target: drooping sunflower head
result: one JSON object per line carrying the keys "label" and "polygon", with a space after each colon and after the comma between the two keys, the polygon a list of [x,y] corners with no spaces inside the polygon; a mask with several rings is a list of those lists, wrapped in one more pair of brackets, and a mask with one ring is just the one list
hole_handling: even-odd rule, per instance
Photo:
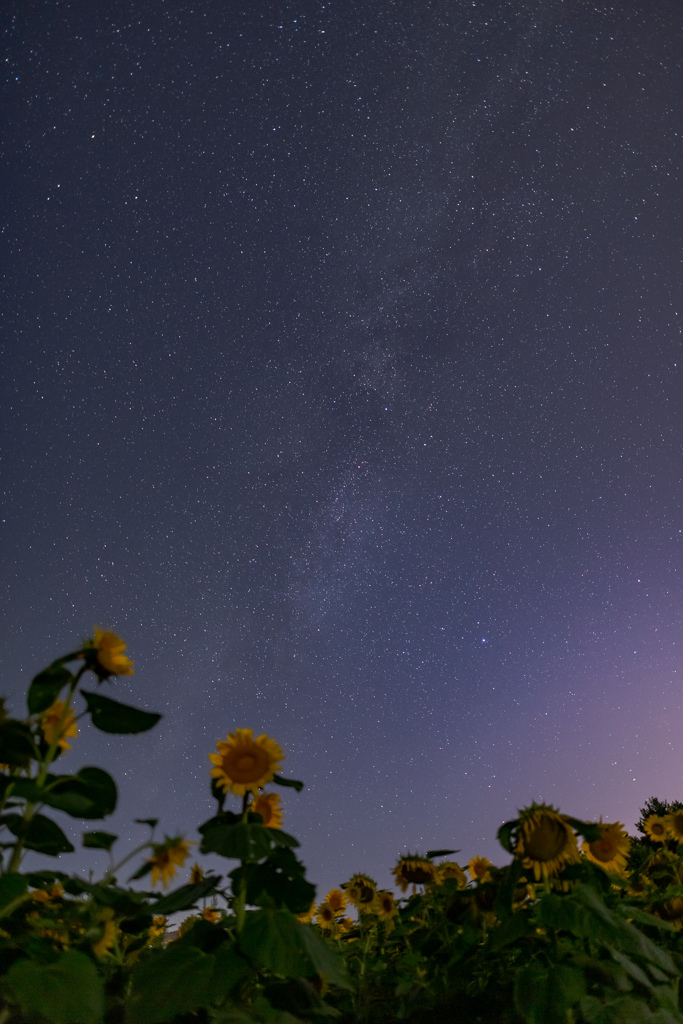
{"label": "drooping sunflower head", "polygon": [[110,631],[104,631],[95,625],[94,630],[94,638],[92,645],[97,653],[97,661],[101,670],[103,670],[104,678],[108,675],[132,675],[134,671],[134,663],[123,653],[128,645],[115,633]]}
{"label": "drooping sunflower head", "polygon": [[557,874],[565,865],[580,860],[574,832],[564,817],[552,806],[533,804],[520,813],[519,826],[514,853],[515,857],[522,860],[525,870],[533,870],[535,879],[547,879]]}
{"label": "drooping sunflower head", "polygon": [[630,845],[630,838],[621,823],[605,823],[601,821],[597,824],[601,831],[600,838],[592,842],[584,841],[581,848],[588,859],[609,873],[621,874],[625,871]]}
{"label": "drooping sunflower head", "polygon": [[330,930],[333,926],[336,919],[336,915],[334,909],[326,902],[324,902],[319,905],[317,912],[316,919],[317,924],[324,930]]}
{"label": "drooping sunflower head", "polygon": [[683,808],[668,814],[665,818],[669,836],[679,844],[683,844]]}
{"label": "drooping sunflower head", "polygon": [[190,884],[197,884],[201,883],[204,879],[204,872],[200,865],[196,861],[191,869],[190,880]]}
{"label": "drooping sunflower head", "polygon": [[401,891],[405,892],[409,885],[427,885],[439,883],[439,871],[436,865],[428,858],[417,855],[413,856],[408,854],[399,858],[397,865],[392,869],[397,885],[401,886]]}
{"label": "drooping sunflower head", "polygon": [[67,709],[64,701],[57,700],[44,712],[41,718],[41,728],[46,742],[51,745],[56,739],[58,747],[63,751],[71,749],[71,745],[67,739],[77,737],[78,729],[76,721],[76,711],[70,708]]}
{"label": "drooping sunflower head", "polygon": [[347,896],[339,889],[334,889],[329,892],[325,898],[325,902],[332,907],[336,914],[341,914],[345,911],[347,904]]}
{"label": "drooping sunflower head", "polygon": [[474,856],[468,864],[468,870],[471,876],[474,881],[483,883],[491,881],[492,877],[491,872],[493,865],[487,858],[479,856]]}
{"label": "drooping sunflower head", "polygon": [[665,842],[668,836],[668,826],[667,817],[654,814],[650,814],[643,824],[643,828],[646,834],[652,842],[659,843]]}
{"label": "drooping sunflower head", "polygon": [[275,774],[280,768],[280,761],[285,757],[278,744],[264,734],[254,739],[252,729],[236,729],[234,733],[229,733],[225,741],[217,742],[218,754],[209,754],[209,758],[215,766],[210,773],[216,780],[218,786],[238,796],[243,796],[250,791],[256,794],[258,790],[272,780]]}
{"label": "drooping sunflower head", "polygon": [[349,902],[353,905],[361,912],[368,910],[371,905],[377,890],[376,882],[367,875],[360,873],[353,875],[351,879],[343,887]]}
{"label": "drooping sunflower head", "polygon": [[281,808],[281,800],[279,795],[275,793],[260,793],[254,800],[250,807],[250,811],[261,815],[265,827],[281,829],[283,821],[283,816]]}
{"label": "drooping sunflower head", "polygon": [[464,871],[456,862],[446,861],[440,863],[438,867],[439,875],[440,880],[453,879],[456,881],[459,888],[465,888],[467,885],[467,878]]}
{"label": "drooping sunflower head", "polygon": [[154,844],[152,848],[154,852],[152,857],[148,861],[152,866],[152,886],[156,885],[160,876],[164,888],[167,888],[169,881],[175,874],[178,866],[183,866],[185,859],[189,856],[191,841],[184,840],[179,837],[168,839],[162,844]]}

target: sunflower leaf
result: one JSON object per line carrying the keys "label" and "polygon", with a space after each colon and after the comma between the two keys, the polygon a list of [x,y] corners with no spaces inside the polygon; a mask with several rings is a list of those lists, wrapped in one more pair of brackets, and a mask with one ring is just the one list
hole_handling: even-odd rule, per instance
{"label": "sunflower leaf", "polygon": [[326,944],[310,927],[303,925],[287,910],[268,910],[263,909],[248,913],[239,940],[241,952],[258,966],[287,978],[306,977],[322,974],[333,984],[346,988],[352,988],[340,955]]}
{"label": "sunflower leaf", "polygon": [[24,847],[51,856],[57,856],[61,853],[74,852],[74,847],[59,826],[49,818],[39,814],[34,815],[28,825],[20,815],[15,814],[4,817],[4,822],[16,838],[22,837]]}
{"label": "sunflower leaf", "polygon": [[248,863],[232,871],[229,876],[233,882],[233,892],[239,892],[243,881],[246,886],[246,900],[249,905],[284,907],[296,914],[304,913],[308,910],[315,897],[315,886],[305,879],[305,868],[290,849],[280,848],[273,852],[264,864]]}
{"label": "sunflower leaf", "polygon": [[101,849],[110,850],[113,844],[118,838],[118,836],[102,831],[84,832],[82,844],[84,848]]}
{"label": "sunflower leaf", "polygon": [[278,829],[272,829],[256,823],[246,823],[228,812],[215,817],[202,825],[198,830],[203,837],[199,852],[204,854],[213,852],[230,859],[252,862],[261,860],[269,855],[273,849],[279,846],[293,848],[299,845],[297,840]]}
{"label": "sunflower leaf", "polygon": [[497,835],[498,840],[505,850],[510,853],[513,853],[512,835],[519,825],[519,820],[517,819],[504,823],[498,830]]}
{"label": "sunflower leaf", "polygon": [[443,856],[455,854],[461,851],[458,850],[445,849],[435,850],[427,851],[426,856],[429,859]]}
{"label": "sunflower leaf", "polygon": [[301,792],[304,787],[304,783],[300,781],[286,778],[278,774],[275,774],[272,781],[276,784],[282,787],[289,787],[294,788],[297,792]]}
{"label": "sunflower leaf", "polygon": [[136,734],[149,730],[155,726],[162,716],[159,714],[147,712],[111,699],[98,694],[81,690],[81,694],[84,698],[94,726],[104,732],[116,734]]}
{"label": "sunflower leaf", "polygon": [[65,668],[61,663],[57,662],[35,676],[30,685],[27,696],[27,702],[29,714],[38,714],[46,710],[55,702],[61,691],[74,678],[71,672]]}
{"label": "sunflower leaf", "polygon": [[22,897],[28,886],[28,881],[24,876],[17,873],[8,873],[0,877],[0,911]]}
{"label": "sunflower leaf", "polygon": [[52,963],[47,965],[25,957],[15,962],[3,980],[4,994],[15,1004],[19,1005],[23,1014],[32,1020],[36,1017],[57,1024],[100,1024],[104,1010],[104,979],[100,976],[94,963],[86,954],[76,950],[67,950]]}
{"label": "sunflower leaf", "polygon": [[155,915],[168,915],[193,908],[197,902],[215,890],[220,882],[222,876],[209,876],[199,883],[193,884],[187,884],[168,894],[156,902],[149,905],[149,912]]}

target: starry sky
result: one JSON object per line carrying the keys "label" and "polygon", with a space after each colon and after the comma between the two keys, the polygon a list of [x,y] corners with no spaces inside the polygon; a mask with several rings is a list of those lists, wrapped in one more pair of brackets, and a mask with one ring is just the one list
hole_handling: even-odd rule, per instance
{"label": "starry sky", "polygon": [[[448,847],[506,862],[495,836],[498,826],[535,798],[571,814],[633,824],[647,796],[680,800],[683,658],[681,175],[683,123],[680,7],[677,0],[615,4],[568,0],[287,0],[271,2],[57,0],[49,5],[16,0],[3,5],[5,134],[2,164],[3,307],[1,574],[3,688],[18,713],[30,677],[101,624],[124,636],[137,671],[104,692],[165,715],[155,731],[136,737],[109,737],[85,726],[62,768],[98,763],[120,784],[120,808],[103,827],[120,832],[122,852],[146,835],[131,819],[158,815],[162,832],[197,839],[196,826],[212,814],[208,754],[235,726],[274,736],[285,751],[284,773],[307,782],[302,794],[282,790],[286,823],[320,892],[363,870],[387,886],[397,854]],[[105,854],[90,850],[65,857],[66,868],[105,867]],[[64,819],[77,843],[80,823]]]}

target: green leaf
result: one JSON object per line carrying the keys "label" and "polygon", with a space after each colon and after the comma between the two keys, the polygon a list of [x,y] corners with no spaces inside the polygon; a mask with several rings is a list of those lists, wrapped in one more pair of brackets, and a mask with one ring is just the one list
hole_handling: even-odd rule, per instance
{"label": "green leaf", "polygon": [[22,817],[18,815],[8,815],[5,820],[10,831],[18,838],[23,837],[24,847],[51,856],[57,856],[61,853],[73,852],[74,848],[59,826],[50,819],[37,813],[30,821],[26,828]]}
{"label": "green leaf", "polygon": [[137,818],[133,820],[136,823],[145,824],[149,826],[153,831],[156,827],[159,819],[155,818],[145,819],[137,819]]}
{"label": "green leaf", "polygon": [[[270,854],[268,860],[263,864],[248,863],[230,873],[230,877],[233,881],[233,892],[239,892],[243,881],[246,885],[246,903],[255,906],[268,906],[285,907],[295,914],[307,912],[315,896],[315,886],[305,879],[305,868],[290,849],[279,848]],[[263,901],[264,894],[268,899]]]}
{"label": "green leaf", "polygon": [[0,763],[4,763],[12,767],[25,767],[31,759],[37,755],[33,742],[31,730],[23,723],[10,719],[0,720]]}
{"label": "green leaf", "polygon": [[161,718],[160,714],[146,712],[92,692],[81,691],[84,698],[94,726],[104,732],[118,734],[137,734],[148,730],[155,726]]}
{"label": "green leaf", "polygon": [[48,775],[44,787],[38,787],[34,779],[17,778],[14,790],[16,795],[34,803],[42,803],[76,817],[88,819],[100,819],[113,812],[117,802],[117,791],[115,782],[109,774],[101,769],[93,767],[83,767],[77,774],[60,776]]}
{"label": "green leaf", "polygon": [[287,910],[262,910],[248,913],[239,940],[241,952],[260,967],[285,977],[310,977],[323,973],[330,982],[346,988],[351,987],[341,956],[309,927],[303,925]]}
{"label": "green leaf", "polygon": [[248,862],[261,860],[269,855],[271,850],[279,846],[286,847],[298,847],[297,840],[278,829],[272,829],[256,823],[246,823],[239,820],[233,824],[235,815],[222,814],[201,825],[198,830],[203,837],[199,852],[204,854],[214,852],[227,858]]}
{"label": "green leaf", "polygon": [[4,979],[4,995],[9,1002],[18,1006],[23,1014],[32,1019],[36,1016],[53,1024],[100,1024],[104,1011],[104,983],[91,959],[83,953],[75,950],[69,950],[61,955],[54,963],[47,965],[25,958],[14,963]]}
{"label": "green leaf", "polygon": [[240,953],[236,945],[231,942],[223,942],[213,953],[214,969],[209,985],[209,1003],[220,1003],[229,997],[235,988],[253,969],[250,964]]}
{"label": "green leaf", "polygon": [[83,834],[83,841],[82,845],[86,848],[110,850],[113,844],[118,838],[118,836],[101,831],[88,832]]}
{"label": "green leaf", "polygon": [[498,840],[506,851],[510,853],[513,853],[512,836],[519,825],[519,818],[505,823],[498,829],[497,836]]}
{"label": "green leaf", "polygon": [[28,880],[23,876],[16,873],[8,873],[0,877],[0,911],[2,911],[16,900],[21,898],[28,889]]}
{"label": "green leaf", "polygon": [[113,885],[96,883],[88,886],[83,891],[89,892],[95,902],[101,906],[113,908],[118,916],[132,918],[148,912],[148,906],[145,894],[123,889]]}
{"label": "green leaf", "polygon": [[74,679],[73,674],[60,663],[56,662],[35,676],[29,687],[27,698],[28,710],[31,715],[38,714],[48,709],[57,699],[62,689]]}
{"label": "green leaf", "polygon": [[461,851],[458,850],[446,849],[441,849],[439,850],[432,850],[427,852],[426,855],[427,858],[435,858],[443,856],[455,854]]}
{"label": "green leaf", "polygon": [[528,913],[519,911],[510,915],[499,927],[492,930],[489,938],[488,947],[492,952],[496,952],[506,946],[530,934],[533,930]]}
{"label": "green leaf", "polygon": [[297,780],[288,779],[278,774],[275,774],[272,781],[276,784],[282,787],[289,787],[294,788],[297,792],[301,792],[304,787],[304,783]]}
{"label": "green leaf", "polygon": [[193,946],[172,943],[161,952],[137,964],[132,972],[130,997],[126,1006],[125,1024],[156,1024],[174,1019],[178,1016],[209,1005],[209,989],[215,969],[215,959]]}
{"label": "green leaf", "polygon": [[536,963],[532,963],[521,969],[516,978],[514,995],[515,1005],[520,1014],[528,1024],[567,1024],[569,1010],[585,995],[586,985],[583,973],[577,968],[562,964],[546,966]]}
{"label": "green leaf", "polygon": [[158,901],[149,905],[149,912],[155,915],[168,915],[193,908],[199,900],[203,898],[216,889],[221,880],[221,876],[209,876],[199,883],[185,885],[163,897]]}

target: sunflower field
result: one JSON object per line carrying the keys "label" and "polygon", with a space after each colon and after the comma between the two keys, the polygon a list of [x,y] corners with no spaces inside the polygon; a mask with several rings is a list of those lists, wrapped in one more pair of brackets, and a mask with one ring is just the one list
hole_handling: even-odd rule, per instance
{"label": "sunflower field", "polygon": [[[106,697],[89,685],[134,672],[122,639],[97,627],[92,638],[39,673],[28,688],[26,718],[14,718],[0,705],[0,1024],[141,1024],[207,1022],[250,1024],[435,1022],[525,1024],[672,1024],[683,1021],[678,996],[683,962],[683,804],[648,801],[633,839],[618,822],[585,822],[545,805],[531,805],[497,833],[508,864],[500,868],[476,855],[465,865],[452,859],[455,851],[435,850],[401,856],[394,867],[395,890],[380,890],[370,876],[359,872],[318,900],[297,853],[298,842],[286,832],[280,792],[303,787],[279,773],[284,755],[275,739],[238,727],[209,756],[207,779],[216,802],[216,815],[199,826],[198,856],[215,853],[226,860],[225,875],[206,873],[199,862],[186,866],[194,844],[182,836],[158,838],[156,819],[138,821],[147,836],[133,852],[116,860],[116,836],[93,826],[115,810],[118,792],[112,776],[96,766],[60,772],[83,719],[108,734],[135,734],[153,728],[161,717]],[[51,814],[52,809],[86,822],[82,846],[109,852],[110,867],[98,881],[70,876],[53,865],[75,847]],[[26,851],[44,855],[48,868],[22,872]],[[181,870],[188,881],[172,887]]]}

